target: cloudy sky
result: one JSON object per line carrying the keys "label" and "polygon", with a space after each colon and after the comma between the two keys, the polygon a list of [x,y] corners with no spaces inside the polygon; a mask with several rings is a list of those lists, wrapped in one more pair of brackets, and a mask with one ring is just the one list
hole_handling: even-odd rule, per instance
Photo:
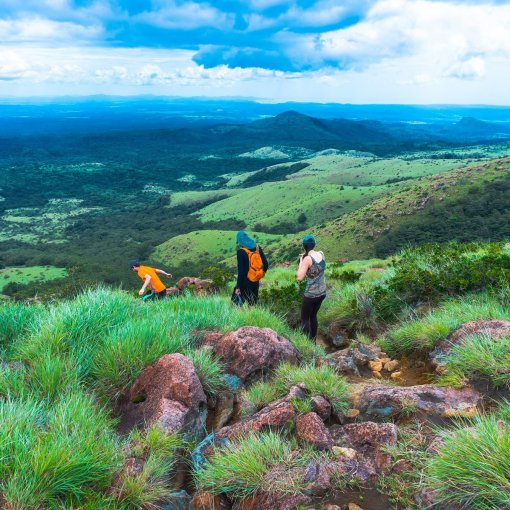
{"label": "cloudy sky", "polygon": [[246,96],[272,101],[286,100],[361,103],[429,103],[510,104],[510,1],[484,0],[453,1],[449,0],[162,0],[0,0],[0,96],[85,95],[89,94],[134,95],[148,94],[182,96]]}

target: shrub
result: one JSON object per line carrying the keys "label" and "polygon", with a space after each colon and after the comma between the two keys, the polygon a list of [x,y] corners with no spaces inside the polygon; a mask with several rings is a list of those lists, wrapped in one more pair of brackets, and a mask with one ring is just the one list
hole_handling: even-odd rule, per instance
{"label": "shrub", "polygon": [[444,442],[437,455],[428,460],[425,473],[425,484],[437,492],[440,502],[477,510],[491,510],[497,508],[508,508],[510,504],[510,488],[508,478],[510,467],[510,426],[493,415],[474,418],[473,422],[455,425],[452,432],[444,436]]}
{"label": "shrub", "polygon": [[0,306],[0,351],[9,348],[12,343],[18,338],[22,337],[42,310],[40,306],[20,304],[6,304]]}

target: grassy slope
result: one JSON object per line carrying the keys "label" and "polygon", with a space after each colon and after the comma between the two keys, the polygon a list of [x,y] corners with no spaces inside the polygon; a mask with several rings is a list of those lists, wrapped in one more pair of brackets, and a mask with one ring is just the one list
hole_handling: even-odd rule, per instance
{"label": "grassy slope", "polygon": [[[290,223],[295,225],[300,214],[305,213],[307,225],[319,224],[358,209],[382,194],[387,193],[396,187],[402,186],[402,181],[444,172],[460,165],[460,160],[430,160],[408,161],[397,159],[384,160],[365,157],[353,157],[333,154],[320,156],[302,161],[311,165],[305,169],[291,175],[285,181],[269,182],[242,190],[232,196],[209,205],[197,212],[203,221],[213,221],[235,218],[245,221],[249,228],[256,225],[268,229],[283,223]],[[388,179],[401,179],[400,183],[387,184]]]}
{"label": "grassy slope", "polygon": [[31,267],[12,267],[0,270],[0,291],[7,285],[12,282],[21,284],[25,284],[34,281],[42,282],[65,277],[67,276],[67,269],[59,268],[52,266],[33,266]]}
{"label": "grassy slope", "polygon": [[[488,185],[497,181],[507,179],[510,166],[509,158],[476,166],[455,170],[407,184],[401,189],[377,199],[370,204],[356,211],[328,223],[323,227],[312,229],[319,239],[321,248],[333,259],[345,257],[352,258],[363,258],[376,256],[376,244],[403,225],[413,221],[419,223],[420,218],[426,219],[427,214],[431,207],[441,204],[447,209],[450,201],[469,201],[470,190],[474,189],[480,195]],[[293,245],[289,243],[283,242],[275,257],[285,259]]]}

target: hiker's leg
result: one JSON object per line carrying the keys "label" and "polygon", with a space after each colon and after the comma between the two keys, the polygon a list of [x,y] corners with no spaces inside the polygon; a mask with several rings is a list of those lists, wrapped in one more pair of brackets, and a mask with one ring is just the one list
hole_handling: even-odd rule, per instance
{"label": "hiker's leg", "polygon": [[311,338],[310,321],[311,311],[312,313],[313,300],[303,295],[301,310],[301,328],[306,335]]}
{"label": "hiker's leg", "polygon": [[[251,306],[256,304],[258,300],[258,295],[259,283],[257,282],[251,282],[245,287],[244,292],[244,301],[247,302]],[[241,292],[243,295],[243,290]]]}
{"label": "hiker's leg", "polygon": [[155,298],[159,300],[167,297],[166,290],[166,289],[160,292],[155,295]]}
{"label": "hiker's leg", "polygon": [[311,338],[315,339],[317,335],[318,328],[318,324],[317,315],[322,303],[326,296],[319,296],[321,297],[314,298],[314,302],[312,308],[310,318],[310,334]]}

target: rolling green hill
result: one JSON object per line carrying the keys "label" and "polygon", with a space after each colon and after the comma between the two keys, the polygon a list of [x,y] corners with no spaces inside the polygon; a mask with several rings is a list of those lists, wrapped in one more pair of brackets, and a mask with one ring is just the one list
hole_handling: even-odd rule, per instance
{"label": "rolling green hill", "polygon": [[[236,231],[218,230],[201,230],[174,237],[157,247],[153,256],[155,260],[167,266],[172,270],[176,267],[186,268],[188,273],[197,266],[204,267],[211,265],[225,264],[230,267],[235,267],[236,238]],[[262,233],[253,233],[253,237],[264,247],[269,244],[275,243],[280,240],[281,236]]]}
{"label": "rolling green hill", "polygon": [[[510,157],[475,166],[456,170],[419,180],[380,198],[358,210],[312,230],[320,241],[321,248],[328,254],[330,259],[346,258],[363,258],[388,255],[408,244],[418,244],[426,242],[489,240],[502,240],[510,238]],[[281,246],[273,253],[276,259],[292,258],[297,250],[292,244],[282,240]]]}
{"label": "rolling green hill", "polygon": [[[282,179],[272,182],[265,182],[239,190],[234,194],[230,187],[228,191],[232,196],[217,201],[208,205],[197,212],[202,221],[221,221],[231,219],[242,220],[251,228],[258,231],[285,233],[296,231],[329,221],[360,208],[377,198],[403,185],[406,181],[429,175],[438,174],[467,163],[459,159],[431,159],[407,160],[399,158],[383,159],[366,156],[358,157],[334,152],[304,160],[298,164],[294,163],[280,164],[247,174],[234,182],[238,186],[245,186],[257,181],[259,175],[261,180],[267,180],[268,175],[276,171]],[[190,200],[198,201],[213,198],[212,191],[202,194],[188,195]]]}

